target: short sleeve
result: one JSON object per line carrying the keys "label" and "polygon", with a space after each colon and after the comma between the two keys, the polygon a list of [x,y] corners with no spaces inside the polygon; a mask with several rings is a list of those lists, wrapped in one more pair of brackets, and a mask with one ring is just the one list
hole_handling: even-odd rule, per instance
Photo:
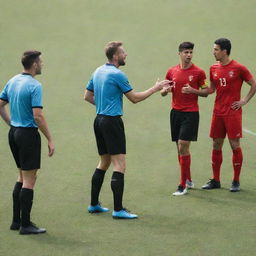
{"label": "short sleeve", "polygon": [[0,95],[0,99],[2,99],[4,101],[9,102],[8,98],[7,89],[8,85],[6,85]]}
{"label": "short sleeve", "polygon": [[126,93],[132,90],[132,86],[129,83],[128,78],[123,72],[119,72],[121,73],[118,73],[116,79],[117,77],[117,83],[119,87],[123,93]]}
{"label": "short sleeve", "polygon": [[209,76],[210,74],[210,81],[213,81],[212,71],[212,67],[210,67]]}
{"label": "short sleeve", "polygon": [[171,82],[172,79],[171,74],[171,70],[168,70],[165,77],[166,80],[170,80]]}
{"label": "short sleeve", "polygon": [[252,79],[253,77],[252,73],[248,70],[248,68],[242,65],[241,68],[241,77],[244,81],[248,81]]}
{"label": "short sleeve", "polygon": [[201,70],[199,74],[199,85],[202,89],[203,88],[207,87],[206,76],[205,72],[202,70]]}
{"label": "short sleeve", "polygon": [[32,108],[42,108],[42,88],[41,84],[37,84],[32,90],[31,95],[31,102]]}
{"label": "short sleeve", "polygon": [[93,92],[94,90],[93,78],[93,74],[91,77],[91,78],[87,84],[86,89]]}

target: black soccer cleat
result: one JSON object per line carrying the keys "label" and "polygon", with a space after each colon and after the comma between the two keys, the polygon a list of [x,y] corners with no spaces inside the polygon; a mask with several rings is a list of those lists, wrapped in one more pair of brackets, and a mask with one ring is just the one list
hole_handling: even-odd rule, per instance
{"label": "black soccer cleat", "polygon": [[204,186],[203,184],[202,189],[206,189],[207,190],[221,188],[221,186],[220,181],[216,181],[215,179],[210,179],[209,182],[207,182]]}
{"label": "black soccer cleat", "polygon": [[240,190],[240,185],[239,181],[233,181],[230,188],[230,192],[239,192]]}
{"label": "black soccer cleat", "polygon": [[20,223],[12,222],[12,224],[10,226],[10,230],[19,230],[20,228]]}
{"label": "black soccer cleat", "polygon": [[19,234],[23,235],[34,234],[41,234],[46,232],[46,229],[42,228],[38,228],[34,223],[29,223],[31,224],[27,227],[23,227],[21,226]]}

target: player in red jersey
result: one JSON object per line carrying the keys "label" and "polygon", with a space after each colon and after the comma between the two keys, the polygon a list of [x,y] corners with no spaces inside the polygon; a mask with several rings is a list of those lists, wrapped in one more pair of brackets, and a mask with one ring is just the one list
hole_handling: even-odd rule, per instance
{"label": "player in red jersey", "polygon": [[172,94],[172,109],[170,115],[171,134],[172,140],[176,142],[181,173],[180,179],[180,183],[177,190],[173,195],[183,195],[187,193],[187,188],[193,188],[194,186],[192,181],[190,172],[191,158],[189,149],[191,141],[196,141],[198,132],[199,120],[198,96],[206,97],[208,94],[208,88],[206,84],[206,76],[204,71],[192,63],[192,60],[194,44],[190,42],[184,42],[179,45],[180,64],[173,67],[168,70],[165,78],[173,83],[171,88],[164,88],[160,91],[162,96],[166,96],[170,91]]}
{"label": "player in red jersey", "polygon": [[[216,91],[216,96],[213,113],[210,133],[210,137],[213,139],[212,162],[212,169],[213,177],[209,180],[210,181],[201,187],[204,189],[213,189],[221,187],[220,180],[220,170],[222,162],[222,148],[226,134],[229,140],[230,145],[233,152],[232,163],[233,161],[234,174],[230,192],[236,192],[240,191],[240,182],[239,180],[243,159],[242,151],[240,145],[240,139],[242,136],[242,106],[248,103],[255,93],[256,91],[256,83],[250,71],[244,66],[230,58],[231,44],[230,40],[224,38],[220,38],[214,42],[213,55],[218,62],[210,67],[210,78],[211,82],[209,90],[209,94]],[[244,81],[251,86],[251,87],[247,95],[241,99],[241,88]]]}

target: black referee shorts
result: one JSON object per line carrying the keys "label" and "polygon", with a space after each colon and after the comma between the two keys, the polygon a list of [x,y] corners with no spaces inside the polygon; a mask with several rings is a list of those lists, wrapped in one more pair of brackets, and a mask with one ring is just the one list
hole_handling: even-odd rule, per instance
{"label": "black referee shorts", "polygon": [[126,141],[125,136],[124,125],[122,120],[120,116],[113,116],[97,115],[94,122],[94,131],[96,139],[98,151],[99,155],[109,154],[111,155],[122,154],[126,154]]}
{"label": "black referee shorts", "polygon": [[171,135],[172,141],[184,140],[187,141],[197,141],[198,134],[199,120],[199,112],[184,112],[173,109],[172,109],[170,113],[170,117]]}
{"label": "black referee shorts", "polygon": [[16,163],[17,167],[23,170],[29,170],[40,169],[41,155],[41,138],[37,128],[13,127],[11,127],[9,131],[9,142],[10,148]]}

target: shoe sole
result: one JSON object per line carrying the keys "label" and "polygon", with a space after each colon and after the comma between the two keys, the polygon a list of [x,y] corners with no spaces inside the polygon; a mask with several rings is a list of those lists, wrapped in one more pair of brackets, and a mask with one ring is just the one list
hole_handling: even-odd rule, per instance
{"label": "shoe sole", "polygon": [[43,234],[47,232],[45,231],[43,232],[35,232],[37,233],[31,232],[19,232],[20,235],[34,235]]}
{"label": "shoe sole", "polygon": [[220,189],[222,187],[201,187],[202,189],[209,190],[216,189]]}
{"label": "shoe sole", "polygon": [[88,212],[92,214],[96,213],[100,213],[109,212],[109,210],[107,211],[89,211],[88,209]]}
{"label": "shoe sole", "polygon": [[113,219],[136,219],[139,217],[133,217],[131,218],[127,217],[129,218],[125,217],[112,216]]}
{"label": "shoe sole", "polygon": [[183,196],[188,194],[188,192],[181,194],[174,194],[174,193],[171,195],[176,196]]}
{"label": "shoe sole", "polygon": [[240,189],[236,190],[231,190],[230,188],[230,192],[240,192]]}

